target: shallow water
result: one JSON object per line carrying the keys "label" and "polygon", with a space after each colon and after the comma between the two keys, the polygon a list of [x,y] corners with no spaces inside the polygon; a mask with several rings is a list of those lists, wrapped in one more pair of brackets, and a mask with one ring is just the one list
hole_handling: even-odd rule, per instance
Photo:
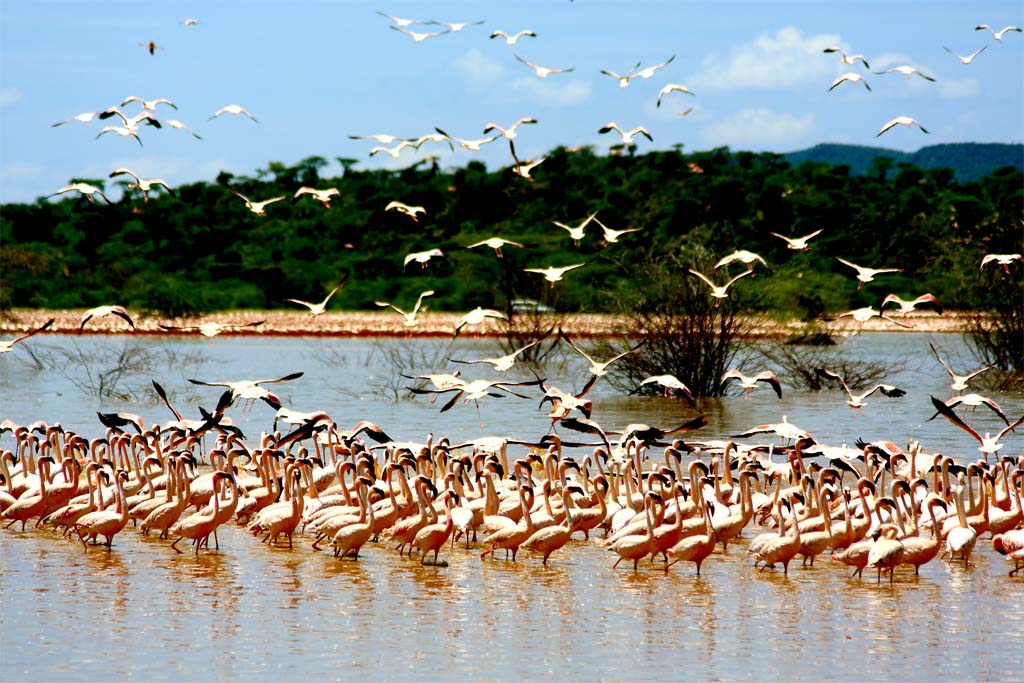
{"label": "shallow water", "polygon": [[[517,563],[479,558],[478,547],[443,550],[448,567],[423,567],[382,544],[367,544],[356,563],[310,550],[308,538],[296,538],[296,548],[263,546],[242,529],[221,527],[219,552],[176,555],[166,543],[127,530],[115,539],[112,553],[63,540],[55,532],[0,530],[0,669],[3,680],[352,679],[364,674],[380,680],[638,679],[671,680],[753,680],[828,677],[849,680],[1018,680],[1024,621],[1021,579],[1007,579],[1010,563],[993,551],[987,535],[979,541],[969,569],[936,561],[923,567],[919,578],[900,568],[894,585],[850,578],[847,568],[820,556],[814,567],[756,572],[742,540],[706,560],[698,579],[691,564],[677,564],[667,574],[646,565],[609,569],[617,556],[582,538],[553,554],[548,567],[524,552]],[[186,414],[198,416],[191,397],[210,407],[219,390],[188,385],[184,376],[207,380],[276,377],[303,369],[305,377],[276,387],[286,404],[300,410],[326,409],[343,427],[370,418],[397,440],[449,435],[453,441],[496,433],[537,439],[550,424],[535,399],[489,399],[479,409],[462,404],[443,414],[424,397],[396,402],[380,399],[371,386],[394,375],[372,343],[353,339],[251,338],[180,340],[141,339],[140,343],[192,349],[208,358],[204,364],[154,368],[142,378],[159,380]],[[846,352],[867,357],[911,355],[910,367],[886,381],[909,389],[903,400],[871,396],[864,415],[854,416],[836,391],[817,394],[784,390],[782,401],[763,386],[748,400],[738,395],[701,403],[711,423],[690,438],[718,438],[785,416],[833,446],[863,439],[921,440],[926,451],[950,454],[962,461],[979,456],[969,436],[941,419],[930,422],[929,393],[945,399],[949,381],[927,350],[926,335],[877,334],[847,340]],[[171,417],[164,406],[97,401],[86,397],[58,372],[33,370],[16,351],[0,365],[0,400],[3,416],[22,423],[45,418],[92,437],[103,433],[94,411],[132,410],[152,423]],[[598,381],[593,417],[608,428],[641,421],[662,426],[676,425],[691,414],[676,400],[616,396]],[[273,411],[260,402],[247,414],[231,409],[251,440],[272,426]],[[575,359],[546,373],[561,387],[582,386],[584,375]],[[934,338],[959,370],[971,366],[959,336]],[[495,355],[493,342],[465,340],[451,353],[461,359]],[[50,348],[77,344],[85,351],[121,340],[47,336]],[[991,394],[1011,416],[1023,412],[1020,396]],[[998,430],[998,419],[983,412],[973,418],[978,431]],[[1019,453],[1022,436],[1009,435],[1005,452]],[[492,376],[488,369],[463,365],[467,377]],[[743,531],[746,540],[763,531],[755,524]]]}

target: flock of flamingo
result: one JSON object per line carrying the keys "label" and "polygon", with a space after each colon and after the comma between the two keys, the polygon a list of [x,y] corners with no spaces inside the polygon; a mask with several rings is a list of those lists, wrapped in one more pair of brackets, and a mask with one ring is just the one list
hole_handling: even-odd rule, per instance
{"label": "flock of flamingo", "polygon": [[[597,361],[563,332],[558,336],[590,364],[590,379],[580,392],[562,390],[546,381],[466,380],[459,372],[413,376],[432,385],[416,393],[451,396],[442,407],[537,387],[551,407],[551,423],[594,437],[595,442],[567,441],[552,431],[538,439],[488,437],[457,443],[430,435],[421,443],[395,441],[367,419],[346,430],[323,411],[301,413],[285,406],[265,385],[296,380],[302,372],[273,379],[190,382],[223,389],[215,409],[190,420],[172,405],[162,387],[153,385],[175,419],[150,426],[132,413],[97,413],[105,435],[91,439],[55,424],[0,424],[0,435],[14,440],[0,455],[0,511],[8,529],[57,530],[86,549],[102,542],[110,552],[115,538],[132,528],[167,539],[172,550],[188,540],[197,556],[225,523],[243,524],[261,543],[295,545],[297,537],[342,559],[358,560],[368,543],[388,544],[401,555],[419,553],[419,564],[444,565],[440,552],[476,546],[482,561],[517,560],[521,549],[547,563],[576,536],[603,546],[621,562],[668,572],[676,563],[714,564],[714,549],[743,541],[757,571],[780,567],[785,575],[797,557],[803,566],[823,555],[861,575],[867,569],[893,581],[897,571],[914,571],[939,557],[968,564],[980,536],[989,534],[993,548],[1013,561],[1012,577],[1024,566],[1024,457],[999,456],[1000,440],[1024,422],[1010,422],[992,399],[964,392],[977,372],[960,376],[933,350],[952,378],[955,395],[946,401],[932,398],[937,413],[978,440],[983,457],[964,466],[911,442],[905,450],[889,440],[858,444],[856,449],[832,447],[788,422],[760,425],[726,440],[686,440],[679,437],[707,424],[701,415],[670,429],[636,423],[614,431],[596,423],[587,393],[612,363],[640,348],[643,342],[606,361]],[[515,151],[516,128],[537,121],[527,117],[506,128],[489,122],[480,141],[457,138],[440,129],[415,139],[389,135],[351,136],[381,143],[369,153],[397,153],[430,142],[471,150],[507,138],[517,174],[527,180],[543,159],[521,162]],[[99,131],[137,140],[140,125],[191,130],[179,121],[157,119],[157,105],[176,108],[170,100],[129,97],[120,106],[138,102],[143,110],[130,118],[118,107],[82,114],[54,125],[118,117],[123,124]],[[226,414],[233,404],[260,400],[275,408],[275,431],[251,443]],[[764,258],[743,249],[720,259],[715,270],[740,262],[746,269],[719,284],[709,274],[691,270],[719,301]],[[416,43],[481,23],[422,22],[384,15]],[[921,304],[943,309],[935,297],[926,293],[908,302],[891,293],[876,310],[869,307],[843,313],[861,323],[876,316],[906,326],[881,311],[893,303],[904,313]],[[997,436],[979,434],[956,409],[981,404],[997,412],[1007,425]],[[820,376],[842,384],[852,410],[863,410],[864,400],[875,391],[896,399],[907,392],[885,383],[855,393],[838,373],[820,367]],[[594,213],[577,225],[554,222],[578,244],[592,222],[601,226],[606,244],[640,228],[611,230]],[[736,380],[748,395],[763,381],[781,397],[782,382],[768,370],[750,376],[731,368],[721,382]],[[687,387],[672,375],[654,375],[642,381],[696,404]],[[625,89],[634,78],[650,79],[672,58],[641,70],[639,63],[625,74],[601,70]],[[501,374],[538,339],[506,356],[457,362],[490,365]],[[120,167],[111,176],[130,176],[146,202],[152,189],[170,187]],[[135,327],[125,308],[109,304],[85,312],[79,329],[98,316],[116,315]],[[897,268],[867,268],[840,258],[862,284]],[[339,190],[302,187],[292,199],[311,196],[328,208]],[[617,132],[627,145],[638,135],[653,138],[641,125],[628,130],[610,121],[599,132]],[[500,311],[480,308],[469,313],[454,329],[504,316]],[[554,285],[578,265],[529,269]],[[988,254],[980,264],[999,263],[1008,275],[1021,254]],[[255,201],[232,190],[259,217],[284,196]],[[773,233],[794,250],[807,250],[819,230],[799,238]],[[410,313],[384,301],[411,328],[429,291],[424,291]],[[386,207],[419,222],[425,210],[395,200]],[[489,246],[500,259],[502,247],[525,245],[496,236],[466,247]],[[56,193],[76,192],[109,201],[99,188],[76,182]],[[291,301],[320,316],[344,280],[319,302]],[[511,45],[538,34],[529,30],[491,33]],[[573,69],[541,67],[514,55],[541,79]],[[404,256],[426,268],[442,251],[433,249]],[[51,326],[53,321],[0,345],[0,354]],[[659,91],[658,106],[672,93],[693,94],[686,86],[670,83]],[[210,116],[239,115],[258,121],[243,107],[229,104]],[[909,117],[898,117],[884,125],[878,136],[897,125],[921,125]],[[850,72],[831,84],[860,83],[870,89],[862,75]],[[212,337],[227,328],[214,324],[187,328]],[[443,23],[444,30],[420,34],[408,26]],[[846,65],[868,60],[832,47]],[[887,71],[931,78],[908,66]],[[563,449],[593,449],[576,460]],[[743,443],[768,433],[772,443]],[[1015,26],[992,34],[998,41]],[[979,54],[959,58],[966,66]]]}

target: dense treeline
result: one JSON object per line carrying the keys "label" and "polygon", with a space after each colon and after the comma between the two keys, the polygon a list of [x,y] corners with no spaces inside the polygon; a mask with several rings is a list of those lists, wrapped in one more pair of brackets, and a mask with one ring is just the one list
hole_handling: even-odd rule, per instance
{"label": "dense treeline", "polygon": [[[867,176],[851,176],[849,167],[807,162],[794,168],[778,154],[716,150],[687,154],[676,151],[601,156],[558,148],[534,172],[534,183],[515,176],[509,168],[490,172],[479,161],[445,171],[428,161],[400,170],[359,171],[345,158],[343,177],[319,177],[328,161],[315,156],[290,167],[273,161],[253,178],[222,173],[215,181],[182,185],[172,194],[151,194],[147,203],[133,190],[111,205],[78,197],[3,206],[0,215],[0,307],[74,308],[116,302],[138,310],[174,315],[233,308],[284,308],[286,297],[318,301],[347,274],[348,283],[331,302],[331,309],[368,309],[381,299],[409,308],[423,289],[436,290],[428,302],[435,311],[507,306],[515,298],[537,299],[562,311],[612,311],[649,265],[664,255],[704,253],[710,257],[692,267],[705,270],[736,248],[761,254],[774,270],[738,282],[733,288],[756,292],[758,305],[785,315],[811,317],[879,303],[891,291],[907,299],[931,291],[947,308],[986,309],[992,279],[1008,277],[998,266],[978,271],[983,254],[1021,251],[1024,175],[1013,167],[1000,168],[977,181],[957,184],[950,169],[926,170],[881,159]],[[595,223],[579,246],[553,220],[575,225],[594,212],[610,229],[643,228],[606,246]],[[853,270],[835,260],[838,256],[865,266],[903,268],[903,273],[881,276],[858,292]],[[521,268],[583,264],[555,287]],[[270,205],[265,216],[252,215],[230,187],[256,200],[287,194],[289,200]],[[822,229],[809,252],[792,251],[770,231],[796,236]],[[463,248],[495,234],[524,243],[526,248],[505,247],[501,260],[489,248]],[[328,209],[310,197],[290,198],[303,185],[341,190]],[[426,208],[418,221],[384,208],[392,199]],[[445,257],[403,267],[405,254],[437,247]],[[1020,293],[1020,263],[1011,272]]]}

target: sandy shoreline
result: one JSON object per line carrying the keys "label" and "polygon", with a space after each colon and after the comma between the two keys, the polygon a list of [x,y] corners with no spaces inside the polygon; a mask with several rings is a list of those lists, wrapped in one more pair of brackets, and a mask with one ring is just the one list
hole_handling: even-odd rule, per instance
{"label": "sandy shoreline", "polygon": [[[316,317],[304,312],[247,310],[222,312],[189,319],[174,319],[158,317],[142,317],[130,311],[136,325],[135,334],[199,334],[198,330],[184,331],[166,331],[159,325],[194,326],[212,322],[222,325],[235,325],[264,321],[261,326],[223,330],[223,335],[318,336],[451,336],[463,314],[427,312],[415,327],[404,327],[400,316],[387,312],[328,312]],[[523,328],[544,330],[557,325],[570,334],[583,337],[613,336],[624,325],[621,316],[601,314],[546,314],[538,316],[520,316]],[[78,333],[84,310],[17,309],[0,312],[0,334],[21,334],[39,327],[52,317],[55,321],[48,332]],[[912,327],[904,328],[876,317],[863,325],[863,331],[951,333],[964,333],[971,314],[946,311],[943,316],[924,311],[894,318]],[[116,315],[90,319],[83,332],[89,334],[132,333],[127,323]],[[780,323],[769,320],[755,324],[752,336],[784,336],[806,329],[803,322]],[[488,319],[482,324],[464,327],[461,336],[498,336],[504,334],[504,323]],[[820,329],[836,334],[855,333],[860,325],[849,317],[820,324]]]}

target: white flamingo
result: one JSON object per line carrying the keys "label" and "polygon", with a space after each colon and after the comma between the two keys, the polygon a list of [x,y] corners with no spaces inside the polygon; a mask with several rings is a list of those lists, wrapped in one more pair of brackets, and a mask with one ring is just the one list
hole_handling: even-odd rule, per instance
{"label": "white flamingo", "polygon": [[549,75],[553,74],[566,73],[574,71],[575,67],[567,68],[563,69],[543,67],[525,60],[517,55],[514,55],[517,60],[529,67],[533,70],[538,78],[545,78]]}
{"label": "white flamingo", "polygon": [[917,126],[923,133],[929,134],[929,131],[922,126],[917,120],[906,116],[899,116],[886,123],[876,135],[875,138],[880,136],[897,125],[901,125],[909,127]]}
{"label": "white flamingo", "polygon": [[[391,303],[382,301],[375,301],[376,306],[390,308],[403,317],[403,325],[407,327],[412,327],[418,324],[417,316],[421,311],[421,305],[424,298],[435,295],[433,290],[427,290],[420,294],[411,312],[406,312]],[[422,307],[422,311],[426,311],[426,307]]]}
{"label": "white flamingo", "polygon": [[246,109],[236,104],[229,104],[217,110],[212,116],[207,119],[208,122],[224,114],[243,115],[258,123],[260,122]]}
{"label": "white flamingo", "polygon": [[529,29],[524,29],[514,34],[510,35],[506,31],[498,29],[491,33],[490,38],[493,39],[501,36],[510,47],[514,46],[519,39],[525,37],[537,37],[537,34],[533,31]]}

